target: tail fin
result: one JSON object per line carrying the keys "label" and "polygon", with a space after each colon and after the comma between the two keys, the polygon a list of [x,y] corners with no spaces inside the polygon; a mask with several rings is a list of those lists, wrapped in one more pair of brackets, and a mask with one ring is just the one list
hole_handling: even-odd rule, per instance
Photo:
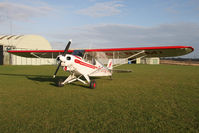
{"label": "tail fin", "polygon": [[112,70],[113,66],[113,60],[111,59],[109,59],[107,66],[108,69]]}

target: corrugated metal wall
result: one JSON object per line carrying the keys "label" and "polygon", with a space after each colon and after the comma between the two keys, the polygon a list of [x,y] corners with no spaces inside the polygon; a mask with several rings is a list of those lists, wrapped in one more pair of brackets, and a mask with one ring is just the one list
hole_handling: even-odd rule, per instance
{"label": "corrugated metal wall", "polygon": [[56,60],[54,59],[39,58],[27,58],[14,55],[10,55],[13,57],[11,57],[12,63],[12,65],[52,65],[56,64]]}
{"label": "corrugated metal wall", "polygon": [[0,45],[0,65],[3,65],[4,56],[3,55],[3,45]]}

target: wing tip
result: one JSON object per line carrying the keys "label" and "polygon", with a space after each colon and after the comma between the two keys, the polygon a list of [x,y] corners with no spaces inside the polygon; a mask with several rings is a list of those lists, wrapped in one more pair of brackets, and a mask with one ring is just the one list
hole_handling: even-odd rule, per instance
{"label": "wing tip", "polygon": [[190,46],[190,47],[192,50],[193,53],[194,49],[194,48]]}

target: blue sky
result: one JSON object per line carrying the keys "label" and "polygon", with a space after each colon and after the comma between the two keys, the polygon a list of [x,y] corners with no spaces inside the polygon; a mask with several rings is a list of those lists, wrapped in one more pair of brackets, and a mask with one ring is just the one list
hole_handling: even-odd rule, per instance
{"label": "blue sky", "polygon": [[54,49],[64,49],[65,45],[69,39],[73,40],[72,48],[96,48],[127,47],[157,46],[180,45],[189,45],[195,47],[195,52],[189,55],[188,57],[199,57],[198,51],[199,47],[198,43],[199,37],[199,0],[121,0],[64,0],[0,0],[0,34],[37,34],[46,38],[51,44]]}

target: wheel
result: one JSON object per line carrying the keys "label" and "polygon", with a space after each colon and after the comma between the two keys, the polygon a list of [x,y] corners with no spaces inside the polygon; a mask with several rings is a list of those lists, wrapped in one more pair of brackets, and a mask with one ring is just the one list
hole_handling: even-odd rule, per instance
{"label": "wheel", "polygon": [[95,80],[91,80],[90,84],[90,88],[93,89],[97,88],[96,87],[96,81]]}
{"label": "wheel", "polygon": [[63,87],[65,85],[61,83],[64,81],[62,80],[61,78],[57,83],[58,88],[59,87]]}

